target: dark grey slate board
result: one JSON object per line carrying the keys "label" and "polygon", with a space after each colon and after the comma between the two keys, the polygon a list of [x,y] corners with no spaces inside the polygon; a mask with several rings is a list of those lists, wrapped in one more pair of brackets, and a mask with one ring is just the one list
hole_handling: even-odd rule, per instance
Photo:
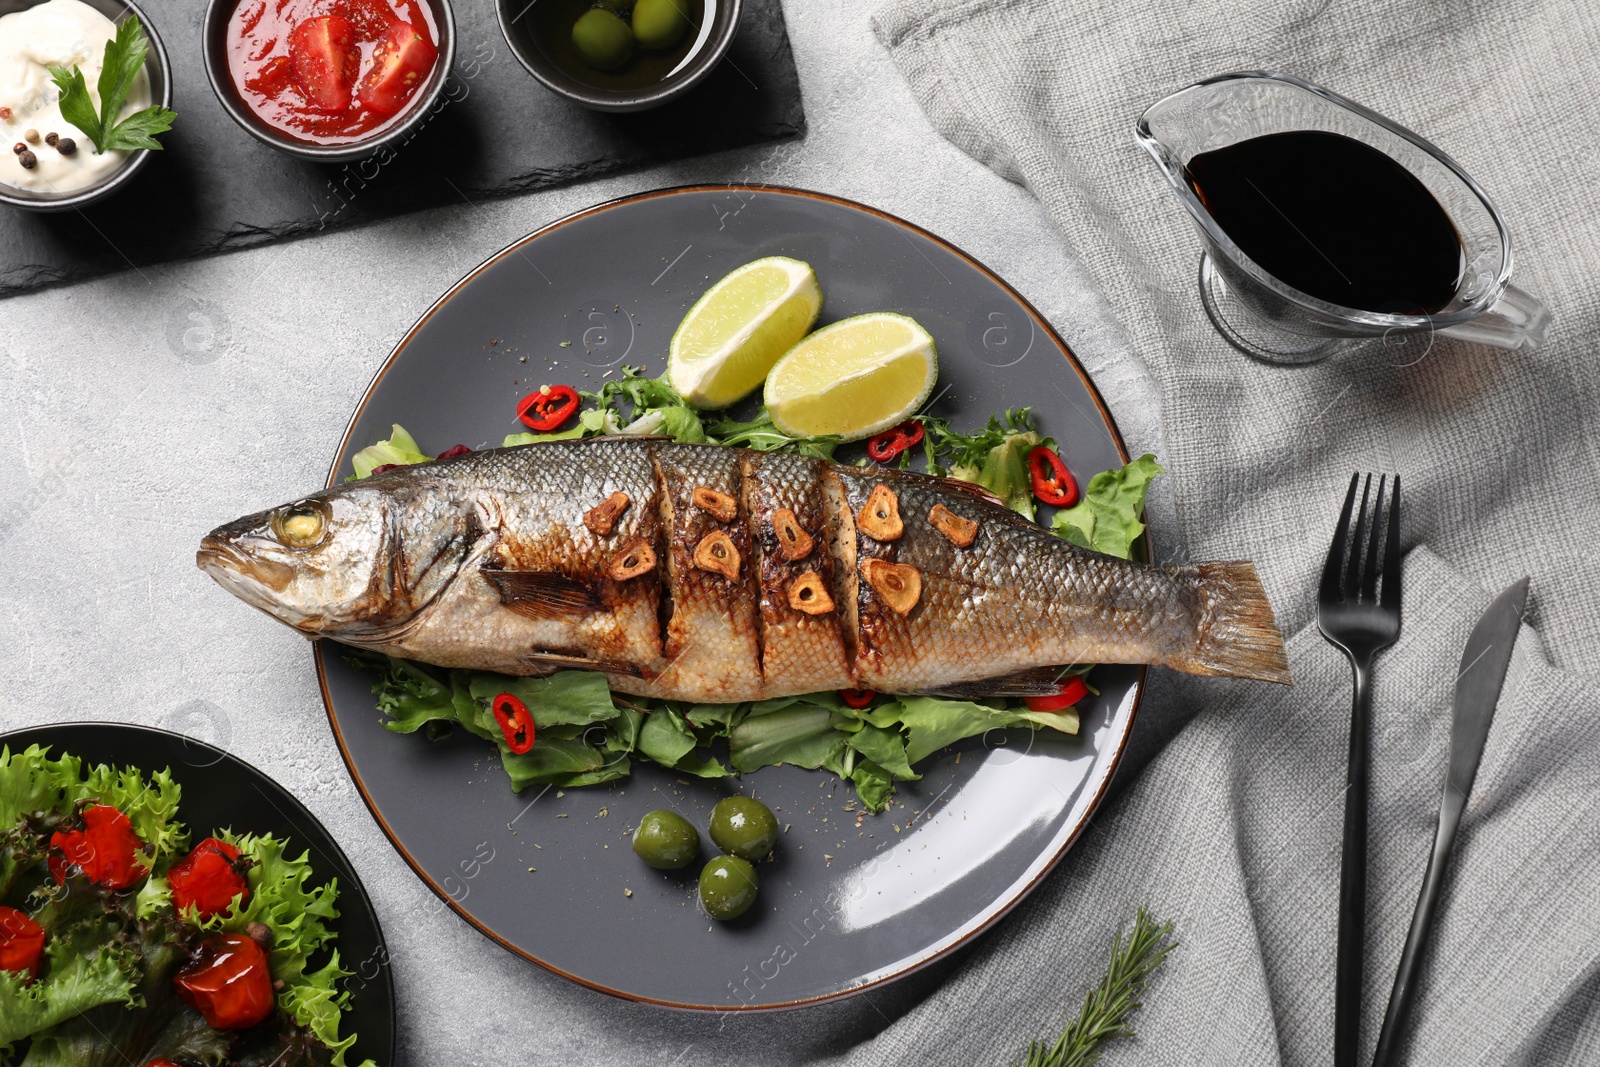
{"label": "dark grey slate board", "polygon": [[316,164],[292,159],[254,140],[234,124],[214,98],[202,65],[200,35],[203,0],[145,0],[144,7],[163,39],[174,67],[175,127],[132,185],[86,211],[39,215],[12,209],[0,214],[0,297],[117,271],[311,234],[441,205],[515,194],[632,167],[802,134],[805,115],[779,0],[747,0],[738,38],[717,70],[687,96],[661,109],[635,114],[601,114],[568,102],[545,89],[516,62],[496,23],[492,0],[455,0],[458,39],[456,63],[443,107],[387,163]]}

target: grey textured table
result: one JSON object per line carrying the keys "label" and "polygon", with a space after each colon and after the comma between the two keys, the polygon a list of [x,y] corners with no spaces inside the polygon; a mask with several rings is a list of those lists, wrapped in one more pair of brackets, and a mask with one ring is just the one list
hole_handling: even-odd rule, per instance
{"label": "grey textured table", "polygon": [[[502,951],[437,904],[381,834],[353,787],[334,746],[304,641],[221,592],[192,565],[198,536],[217,523],[320,483],[349,414],[382,359],[413,321],[462,274],[517,237],[578,208],[643,189],[709,181],[765,182],[825,190],[896,213],[949,239],[998,270],[1052,321],[1096,377],[1133,449],[1160,449],[1151,388],[1060,235],[1036,201],[938,137],[868,27],[869,9],[846,0],[785,4],[811,129],[804,140],[714,156],[509,200],[441,209],[349,232],[120,275],[0,302],[0,451],[0,729],[84,718],[125,721],[178,729],[219,744],[268,772],[303,800],[347,849],[383,918],[400,995],[401,1064],[795,1063],[842,1051],[885,1025],[941,976],[941,966],[866,997],[786,1015],[716,1018],[639,1007],[587,991]],[[1165,732],[1148,702],[1134,762]]]}

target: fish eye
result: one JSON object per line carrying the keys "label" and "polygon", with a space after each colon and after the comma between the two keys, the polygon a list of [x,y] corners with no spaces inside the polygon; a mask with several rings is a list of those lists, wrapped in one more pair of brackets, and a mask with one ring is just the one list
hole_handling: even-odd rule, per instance
{"label": "fish eye", "polygon": [[277,539],[287,547],[298,549],[307,549],[316,547],[322,543],[328,526],[325,508],[312,502],[304,502],[279,508],[273,515],[271,521],[272,530]]}

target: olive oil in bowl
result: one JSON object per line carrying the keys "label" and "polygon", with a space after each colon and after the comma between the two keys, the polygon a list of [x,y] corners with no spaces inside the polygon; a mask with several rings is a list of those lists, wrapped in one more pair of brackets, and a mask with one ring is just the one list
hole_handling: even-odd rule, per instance
{"label": "olive oil in bowl", "polygon": [[1260,268],[1302,293],[1337,306],[1375,312],[1414,315],[1434,314],[1449,304],[1461,283],[1464,266],[1463,243],[1446,209],[1417,177],[1388,155],[1356,139],[1322,130],[1299,130],[1252,137],[1193,156],[1184,167],[1189,184],[1222,231]]}

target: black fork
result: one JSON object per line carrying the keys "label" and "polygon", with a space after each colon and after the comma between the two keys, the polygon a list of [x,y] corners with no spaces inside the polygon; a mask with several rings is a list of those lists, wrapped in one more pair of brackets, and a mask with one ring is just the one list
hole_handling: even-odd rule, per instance
{"label": "black fork", "polygon": [[[1395,642],[1400,632],[1401,578],[1399,523],[1399,476],[1394,476],[1390,497],[1385,508],[1386,477],[1381,475],[1374,495],[1371,477],[1353,474],[1323,571],[1318,600],[1318,626],[1326,639],[1344,652],[1351,662],[1354,684],[1345,805],[1337,952],[1334,1049],[1334,1067],[1356,1067],[1360,1032],[1364,935],[1371,686],[1372,663],[1377,653]],[[1351,523],[1358,486],[1361,490],[1359,516]]]}

